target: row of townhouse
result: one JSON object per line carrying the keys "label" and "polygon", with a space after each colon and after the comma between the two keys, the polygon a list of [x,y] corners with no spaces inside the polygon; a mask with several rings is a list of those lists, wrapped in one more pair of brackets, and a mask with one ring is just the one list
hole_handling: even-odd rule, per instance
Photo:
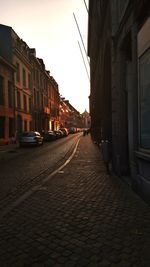
{"label": "row of townhouse", "polygon": [[59,129],[59,109],[60,99],[58,85],[54,78],[50,74],[50,72],[46,70],[43,60],[36,57],[36,50],[29,48],[27,44],[17,35],[11,27],[0,24],[0,143],[8,143],[13,134],[22,132],[23,131],[34,130],[41,131]]}

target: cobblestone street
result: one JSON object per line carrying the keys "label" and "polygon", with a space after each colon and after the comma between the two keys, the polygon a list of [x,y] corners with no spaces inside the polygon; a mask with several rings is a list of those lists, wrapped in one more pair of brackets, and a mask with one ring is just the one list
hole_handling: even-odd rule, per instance
{"label": "cobblestone street", "polygon": [[82,266],[101,267],[150,267],[150,255],[149,251],[150,243],[150,208],[144,201],[131,190],[130,186],[117,177],[107,174],[98,148],[92,141],[90,135],[81,138],[75,155],[69,164],[62,170],[35,190],[34,189],[32,194],[4,216],[0,221],[0,267],[57,267],[61,266],[70,267],[74,266],[78,267]]}

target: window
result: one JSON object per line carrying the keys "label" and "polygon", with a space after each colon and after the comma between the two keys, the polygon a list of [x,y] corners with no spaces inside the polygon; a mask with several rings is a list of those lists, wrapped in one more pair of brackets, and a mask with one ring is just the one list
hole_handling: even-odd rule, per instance
{"label": "window", "polygon": [[24,131],[27,131],[27,122],[28,121],[24,120]]}
{"label": "window", "polygon": [[0,138],[4,138],[5,136],[5,117],[1,116],[3,117],[0,117]]}
{"label": "window", "polygon": [[0,105],[3,105],[4,103],[4,79],[0,74]]}
{"label": "window", "polygon": [[37,69],[36,71],[36,81],[39,86],[39,73]]}
{"label": "window", "polygon": [[24,110],[27,111],[27,106],[26,95],[23,96],[24,102]]}
{"label": "window", "polygon": [[40,85],[42,88],[42,75],[40,73]]}
{"label": "window", "polygon": [[34,105],[36,108],[36,91],[34,87]]}
{"label": "window", "polygon": [[12,84],[9,80],[8,82],[8,105],[11,109],[13,106],[13,97],[12,92],[13,94],[12,89]]}
{"label": "window", "polygon": [[17,68],[16,73],[16,78],[17,82],[20,82],[20,67],[19,63],[16,63],[16,70]]}
{"label": "window", "polygon": [[150,124],[149,120],[150,116],[150,48],[140,57],[139,62],[139,78],[140,98],[140,143],[141,147],[150,149]]}
{"label": "window", "polygon": [[28,88],[31,89],[31,75],[32,74],[28,73]]}
{"label": "window", "polygon": [[44,98],[43,93],[41,97],[42,105],[42,109],[44,106]]}
{"label": "window", "polygon": [[139,31],[137,40],[138,42],[138,60],[139,66],[138,64],[139,70],[139,133],[140,147],[146,149],[150,149],[150,119],[149,121],[150,115],[150,30],[149,32],[150,26],[150,16],[145,22]]}
{"label": "window", "polygon": [[12,136],[14,133],[14,119],[13,118],[9,118],[9,137],[13,137]]}
{"label": "window", "polygon": [[32,121],[30,121],[29,124],[30,129],[29,129],[31,132],[32,128]]}
{"label": "window", "polygon": [[29,97],[29,112],[31,113],[32,110],[31,97]]}
{"label": "window", "polygon": [[33,73],[33,79],[35,82],[36,78],[36,70],[34,68]]}
{"label": "window", "polygon": [[23,86],[26,87],[26,72],[24,68],[23,69]]}
{"label": "window", "polygon": [[21,104],[20,93],[21,92],[17,91],[17,106],[20,110],[21,108]]}
{"label": "window", "polygon": [[22,120],[22,116],[21,115],[17,115],[17,126],[18,132],[22,132],[22,125],[23,127]]}
{"label": "window", "polygon": [[46,106],[46,97],[44,95],[44,106]]}
{"label": "window", "polygon": [[40,101],[39,90],[37,93],[37,105],[39,108],[40,104]]}
{"label": "window", "polygon": [[44,96],[44,106],[47,107],[48,105],[48,97],[46,96]]}

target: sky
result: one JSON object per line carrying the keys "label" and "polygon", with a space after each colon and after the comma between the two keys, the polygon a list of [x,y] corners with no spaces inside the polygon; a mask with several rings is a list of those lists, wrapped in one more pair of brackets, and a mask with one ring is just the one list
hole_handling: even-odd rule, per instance
{"label": "sky", "polygon": [[[82,40],[87,51],[88,20],[88,15],[85,4],[88,6],[88,0],[84,2],[84,0],[0,0],[0,23],[12,27],[19,37],[25,41],[30,48],[36,48],[36,56],[43,59],[46,69],[50,71],[50,75],[54,77],[59,87],[59,92],[68,102],[82,114],[85,110],[89,111],[89,105],[90,85],[86,69],[89,71],[89,66],[85,52],[83,47]],[[75,14],[76,22],[73,14]],[[82,39],[81,41],[80,33],[81,33]],[[85,60],[86,68],[85,67],[84,62]],[[78,26],[80,30],[79,34]]]}

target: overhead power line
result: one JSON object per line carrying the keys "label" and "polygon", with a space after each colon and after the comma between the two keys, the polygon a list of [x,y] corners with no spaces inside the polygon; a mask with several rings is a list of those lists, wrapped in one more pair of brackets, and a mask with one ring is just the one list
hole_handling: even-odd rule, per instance
{"label": "overhead power line", "polygon": [[87,7],[86,1],[84,0],[85,8],[86,6],[87,13],[89,13],[89,11]]}
{"label": "overhead power line", "polygon": [[90,81],[90,77],[88,71],[85,61],[82,51],[79,41],[78,42],[78,43],[80,50],[83,61],[85,68],[89,81]]}
{"label": "overhead power line", "polygon": [[83,40],[80,30],[78,25],[77,20],[74,13],[73,14],[77,27],[79,33],[82,43],[86,56],[89,66],[90,66],[89,57],[88,59],[87,53]]}

